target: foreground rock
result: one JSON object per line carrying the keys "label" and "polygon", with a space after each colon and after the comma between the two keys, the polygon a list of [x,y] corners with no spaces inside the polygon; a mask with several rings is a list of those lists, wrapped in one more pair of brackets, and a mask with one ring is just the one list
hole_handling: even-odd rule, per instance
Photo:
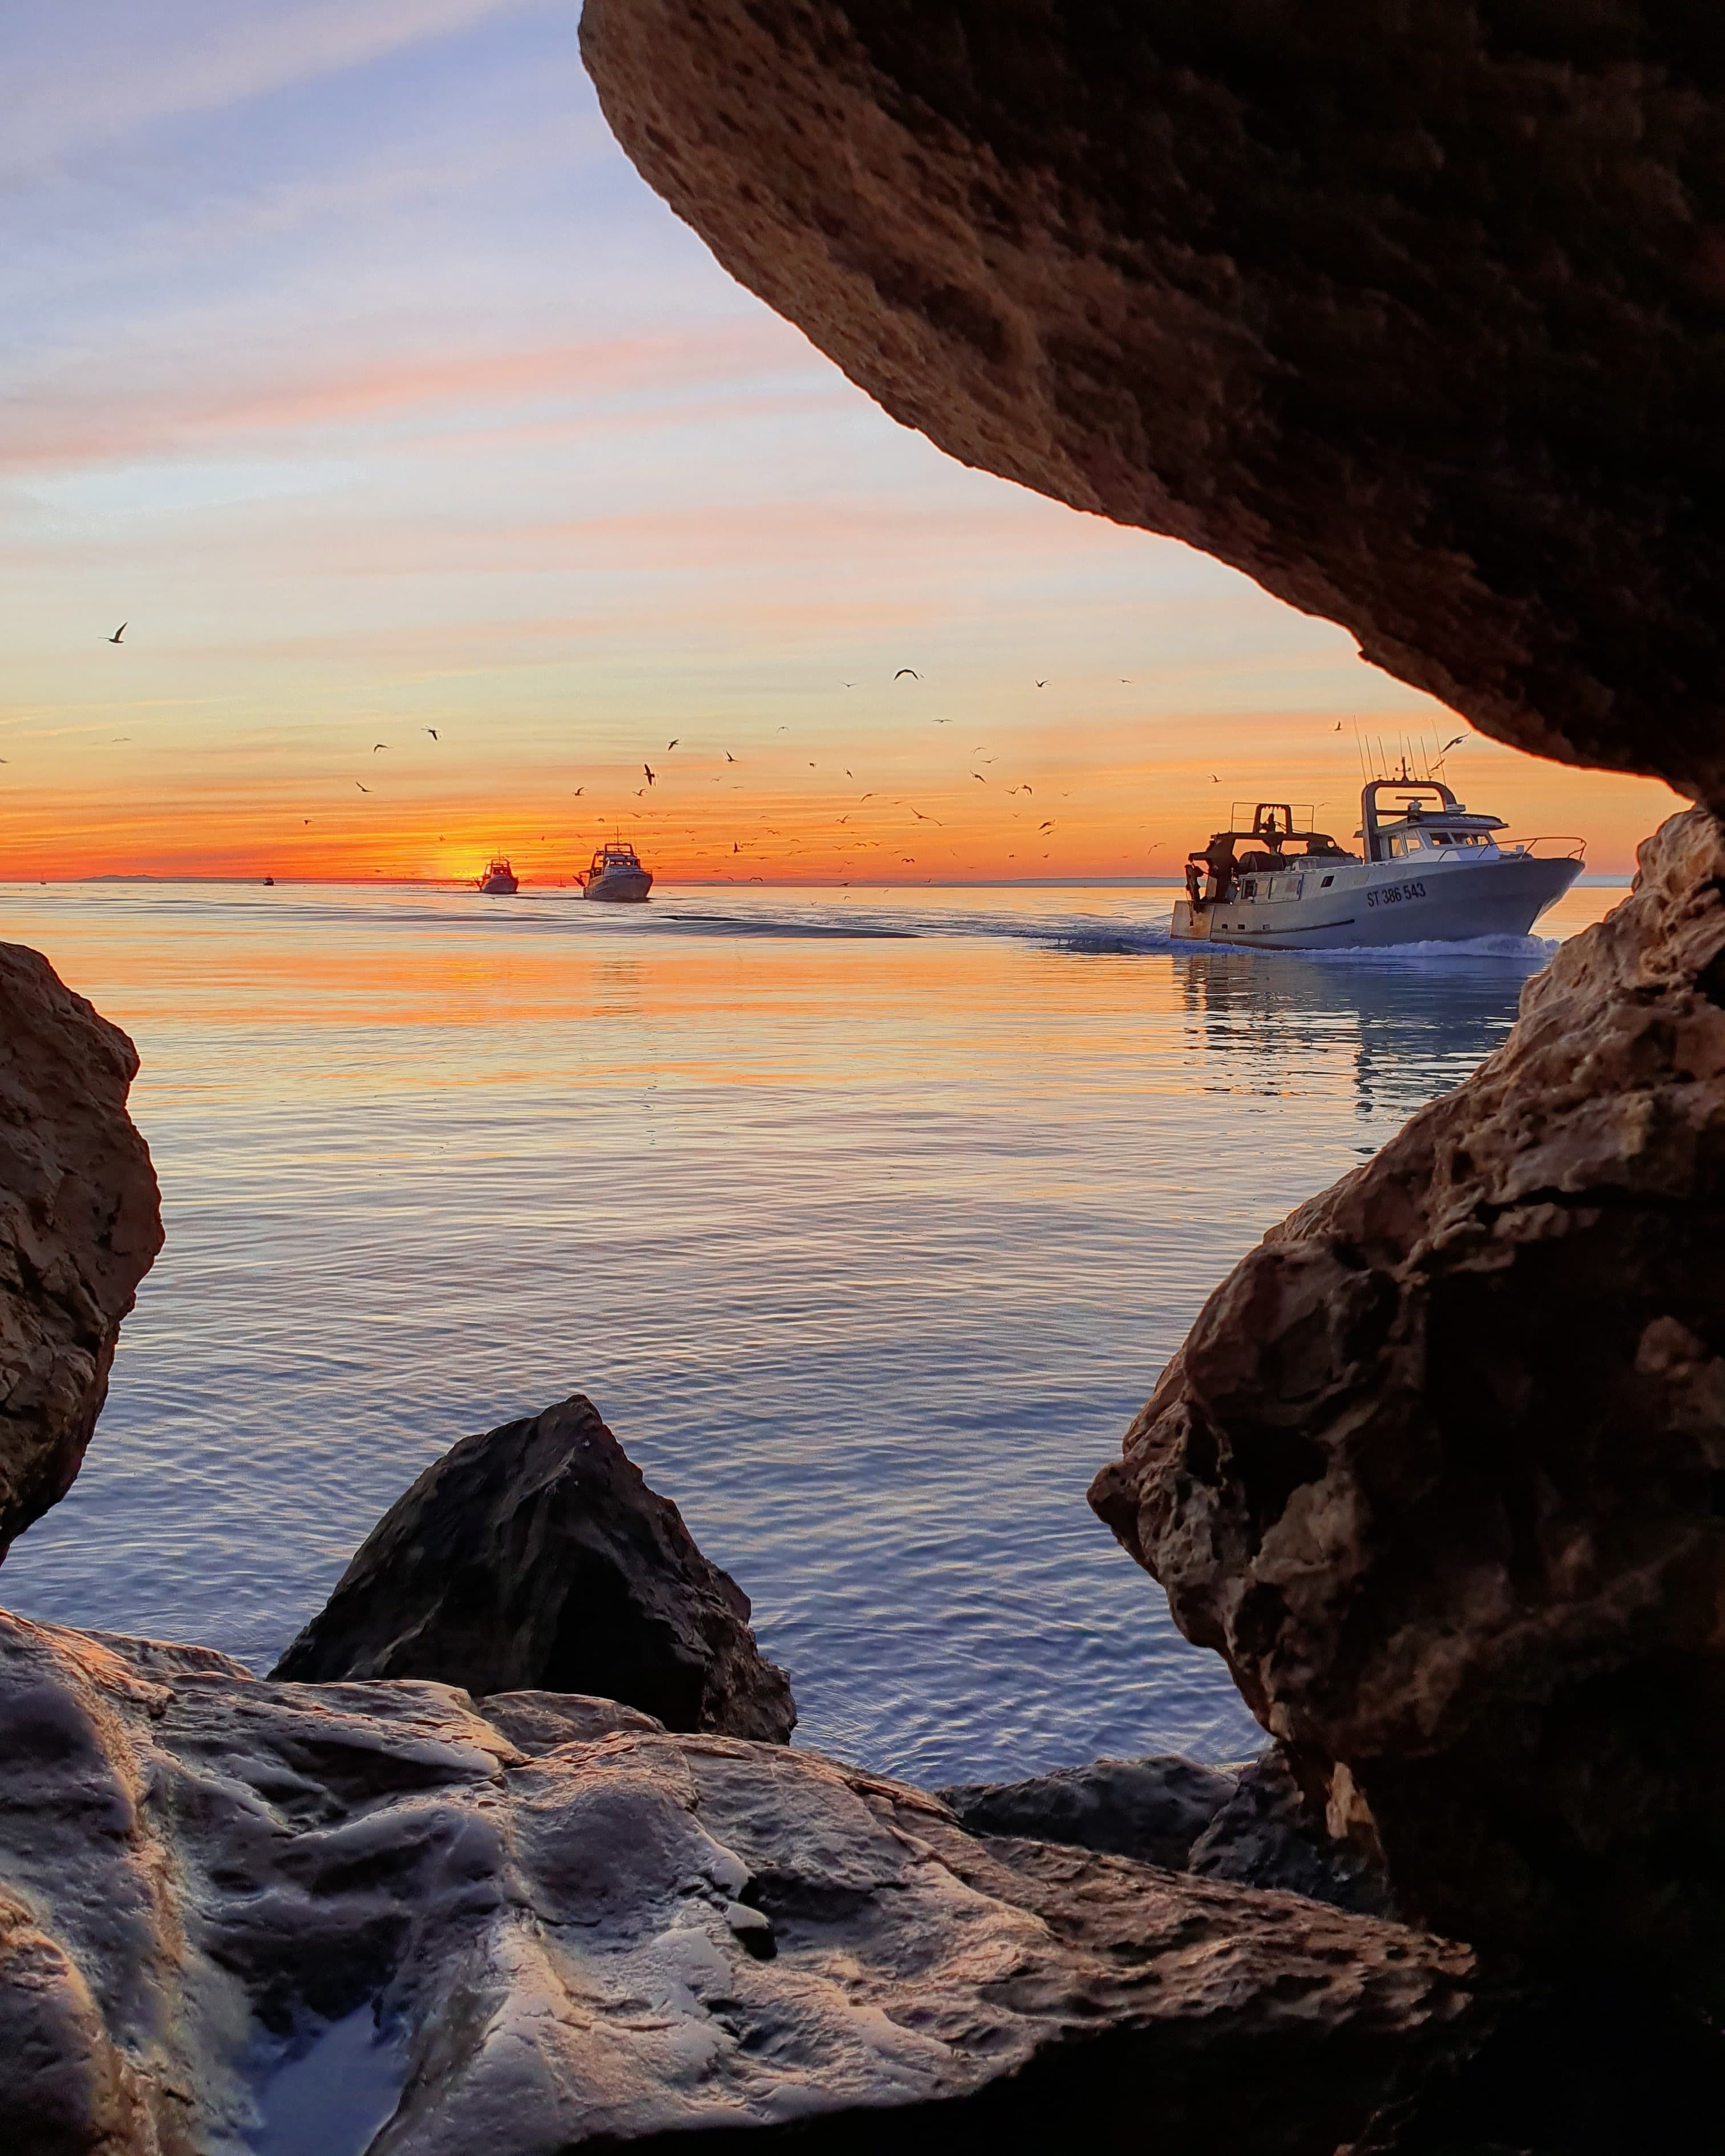
{"label": "foreground rock", "polygon": [[1725,842],[1709,815],[1676,817],[1643,850],[1635,895],[1527,986],[1517,1029],[1471,1081],[1421,1113],[1376,1158],[1276,1228],[1214,1295],[1091,1496],[1098,1512],[1163,1586],[1187,1636],[1223,1652],[1246,1698],[1327,1809],[1333,1832],[1380,1850],[1403,1912],[1451,1933],[1563,1961],[1655,1972],[1717,1998],[1725,1986]]}
{"label": "foreground rock", "polygon": [[44,957],[22,947],[0,943],[0,1560],[16,1536],[64,1495],[76,1476],[104,1400],[120,1326],[162,1241],[157,1188],[147,1149],[126,1111],[138,1058],[128,1038],[61,983]]}
{"label": "foreground rock", "polygon": [[541,1414],[462,1440],[426,1471],[382,1518],[347,1567],[328,1604],[289,1647],[273,1675],[298,1681],[417,1676],[459,1686],[475,1696],[525,1691],[595,1694],[624,1703],[678,1731],[704,1729],[784,1743],[796,1719],[785,1674],[760,1656],[749,1626],[750,1601],[732,1579],[701,1554],[675,1506],[650,1490],[588,1399],[578,1394]]}
{"label": "foreground rock", "polygon": [[955,2119],[1007,2148],[1152,2138],[1158,2150],[1322,2156],[1360,2133],[1373,2112],[1480,2035],[1468,1949],[1287,1897],[1181,1879],[1117,1857],[1024,1841],[977,1841],[927,1795],[773,1745],[632,1728],[527,1753],[503,1732],[556,1712],[547,1702],[491,1701],[487,1719],[455,1688],[409,1681],[307,1686],[256,1681],[218,1655],[0,1620],[0,2107],[11,2148],[130,2156],[260,2143],[285,2123],[326,2156],[544,2156],[598,2141],[812,2123],[817,2149],[950,2148]]}
{"label": "foreground rock", "polygon": [[1371,661],[1443,699],[1498,738],[1567,761],[1661,773],[1682,792],[1725,803],[1725,499],[1711,483],[1725,372],[1725,95],[1714,10],[1617,0],[1609,8],[1446,1],[1343,10],[1244,0],[1105,8],[967,0],[587,0],[581,41],[607,116],[634,163],[737,277],[793,322],[892,414],[958,458],[1122,523],[1170,533],[1232,564],[1296,607],[1345,624]]}
{"label": "foreground rock", "polygon": [[1031,1838],[1125,1856],[1170,1869],[1183,1868],[1194,1843],[1237,1791],[1234,1776],[1174,1757],[1155,1757],[1132,1760],[1105,1759],[1010,1784],[953,1785],[935,1792],[968,1830],[982,1835]]}

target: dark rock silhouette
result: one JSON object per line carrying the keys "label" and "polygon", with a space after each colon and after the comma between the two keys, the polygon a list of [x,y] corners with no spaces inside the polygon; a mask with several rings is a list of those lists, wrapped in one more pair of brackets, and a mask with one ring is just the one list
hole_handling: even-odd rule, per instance
{"label": "dark rock silhouette", "polygon": [[1153,2102],[1156,2148],[1171,2156],[1312,2156],[1355,2139],[1404,2087],[1474,2046],[1496,2009],[1476,1989],[1471,1950],[1393,1925],[1078,1850],[970,1837],[925,1794],[787,1748],[714,1735],[622,1729],[529,1756],[457,1689],[410,1679],[315,1685],[260,1681],[220,1657],[38,1625],[0,1614],[0,2098],[8,2153],[122,2156],[316,2140],[315,2092],[353,2071],[381,2095],[376,2156],[542,2156],[590,2144],[682,2149],[745,2130],[822,2152],[1132,2146]]}
{"label": "dark rock silhouette", "polygon": [[1312,1806],[1280,1749],[1274,1748],[1242,1769],[1223,1804],[1195,1839],[1188,1853],[1185,1866],[1195,1876],[1295,1892],[1343,1908],[1378,1916],[1394,1916],[1387,1882],[1370,1860],[1328,1835],[1322,1813]]}
{"label": "dark rock silhouette", "polygon": [[424,1472],[379,1522],[349,1564],[326,1607],[292,1642],[272,1675],[308,1681],[408,1676],[459,1686],[475,1696],[528,1691],[598,1695],[639,1710],[674,1730],[709,1730],[787,1742],[796,1716],[785,1674],[760,1656],[749,1627],[750,1602],[732,1579],[701,1554],[675,1506],[650,1490],[588,1399],[578,1394],[539,1414],[463,1440]]}
{"label": "dark rock silhouette", "polygon": [[1700,810],[1672,819],[1644,848],[1635,895],[1526,986],[1517,1028],[1471,1080],[1417,1115],[1379,1155],[1275,1228],[1214,1293],[1091,1496],[1097,1511],[1163,1586],[1187,1635],[1218,1650],[1338,1836],[1381,1851],[1399,1907],[1412,1919],[1556,1966],[1601,1964],[1717,1998],[1725,1988],[1725,832]]}
{"label": "dark rock silhouette", "polygon": [[61,983],[44,957],[21,946],[0,943],[0,1560],[16,1536],[63,1496],[76,1476],[103,1403],[121,1323],[162,1242],[158,1193],[148,1151],[126,1112],[127,1090],[139,1065],[130,1040]]}
{"label": "dark rock silhouette", "polygon": [[953,1785],[936,1791],[968,1832],[1028,1838],[1117,1854],[1174,1870],[1184,1867],[1193,1843],[1236,1792],[1233,1776],[1173,1756],[1131,1760],[1106,1759],[1009,1784]]}
{"label": "dark rock silhouette", "polygon": [[1499,739],[1565,761],[1662,774],[1682,792],[1725,803],[1725,506],[1718,413],[1725,397],[1725,43],[1716,8],[1455,0],[1227,0],[1106,8],[1034,1],[587,0],[581,41],[607,117],[638,168],[739,280],[793,321],[888,411],[958,459],[1121,522],[1171,534],[1233,565],[1294,606],[1345,624],[1372,662],[1440,698]]}

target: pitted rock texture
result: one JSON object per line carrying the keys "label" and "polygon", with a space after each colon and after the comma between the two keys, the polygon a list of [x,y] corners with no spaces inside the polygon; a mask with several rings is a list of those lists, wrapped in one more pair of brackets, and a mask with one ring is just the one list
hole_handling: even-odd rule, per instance
{"label": "pitted rock texture", "polygon": [[1091,1499],[1127,1548],[1162,1582],[1182,1630],[1224,1654],[1245,1697],[1327,1807],[1332,1831],[1379,1844],[1399,1908],[1451,1934],[1553,1958],[1653,1969],[1716,1997],[1725,1982],[1725,833],[1706,811],[1690,811],[1644,844],[1635,893],[1526,986],[1516,1029],[1470,1081],[1416,1116],[1378,1156],[1275,1228],[1212,1296]]}
{"label": "pitted rock texture", "polygon": [[581,40],[608,119],[637,167],[740,280],[793,321],[889,412],[956,457],[1120,522],[1172,534],[1233,565],[1294,606],[1345,624],[1371,661],[1442,699],[1497,737],[1564,761],[1661,774],[1684,793],[1725,803],[1725,30],[1717,8],[1539,0],[1152,0],[1130,8],[1014,0],[586,0]]}
{"label": "pitted rock texture", "polygon": [[701,1554],[674,1504],[652,1491],[586,1397],[577,1394],[538,1414],[463,1440],[426,1471],[388,1512],[353,1558],[325,1608],[290,1645],[273,1675],[302,1681],[413,1676],[459,1686],[474,1695],[533,1691],[601,1695],[681,1731],[706,1729],[785,1743],[797,1718],[786,1675],[759,1654],[749,1624],[751,1604],[734,1580]]}
{"label": "pitted rock texture", "polygon": [[63,984],[39,953],[0,942],[0,1560],[16,1536],[63,1496],[76,1476],[104,1401],[120,1327],[162,1241],[157,1187],[146,1147],[126,1113],[126,1097],[138,1061],[130,1040]]}
{"label": "pitted rock texture", "polygon": [[219,1656],[0,1619],[0,2105],[9,2150],[144,2156],[259,2144],[293,2112],[300,2138],[336,2096],[369,2092],[372,2156],[545,2156],[606,2138],[681,2148],[705,2132],[819,2127],[811,2148],[950,2151],[956,2118],[1003,2147],[1061,2146],[1078,2131],[1123,2147],[1153,2121],[1158,2149],[1327,2156],[1381,2107],[1476,2041],[1487,2019],[1466,1948],[1280,1895],[1189,1881],[1117,1857],[1023,1841],[978,1841],[927,1794],[773,1744],[628,1729],[526,1756],[454,1688],[408,1680],[305,1686],[257,1680]]}
{"label": "pitted rock texture", "polygon": [[1171,1869],[1183,1868],[1194,1843],[1237,1791],[1234,1776],[1171,1755],[1128,1760],[1106,1758],[1009,1784],[952,1785],[934,1793],[971,1833],[1046,1840],[1125,1856]]}

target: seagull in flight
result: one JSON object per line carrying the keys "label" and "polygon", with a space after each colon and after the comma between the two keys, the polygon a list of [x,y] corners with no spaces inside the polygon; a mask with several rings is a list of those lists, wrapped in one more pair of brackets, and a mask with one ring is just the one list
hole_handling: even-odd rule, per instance
{"label": "seagull in flight", "polygon": [[372,753],[388,749],[390,745],[380,742],[374,745]]}
{"label": "seagull in flight", "polygon": [[1041,831],[1049,831],[1055,828],[1055,822],[1051,819],[1043,823],[1038,829]]}
{"label": "seagull in flight", "polygon": [[725,752],[725,755],[727,764],[735,764],[736,759],[730,752]]}
{"label": "seagull in flight", "polygon": [[643,768],[645,775],[647,783],[649,787],[655,783],[655,776],[649,765],[644,762]]}
{"label": "seagull in flight", "polygon": [[907,676],[920,681],[921,676],[915,670],[906,667],[899,669],[893,677],[895,680]]}
{"label": "seagull in flight", "polygon": [[438,741],[439,737],[437,728],[428,726],[424,729],[434,742]]}
{"label": "seagull in flight", "polygon": [[675,737],[667,743],[667,752],[674,749],[678,744],[680,737]]}
{"label": "seagull in flight", "polygon": [[1444,744],[1439,753],[1440,756],[1447,753],[1449,750],[1465,742],[1466,736],[1455,737],[1450,741]]}
{"label": "seagull in flight", "polygon": [[1040,690],[1044,689],[1047,685],[1046,680],[1035,680],[1034,685]]}
{"label": "seagull in flight", "polygon": [[368,793],[370,789],[363,783],[355,782],[357,788],[362,793]]}
{"label": "seagull in flight", "polygon": [[105,639],[116,645],[120,644],[126,628],[129,625],[129,622],[123,622],[111,636]]}
{"label": "seagull in flight", "polygon": [[973,772],[970,775],[979,783],[988,783],[983,774]]}

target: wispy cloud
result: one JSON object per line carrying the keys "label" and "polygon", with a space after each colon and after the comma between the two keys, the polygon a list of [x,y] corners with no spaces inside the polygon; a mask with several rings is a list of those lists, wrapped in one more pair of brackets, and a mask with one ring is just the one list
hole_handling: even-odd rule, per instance
{"label": "wispy cloud", "polygon": [[8,30],[7,127],[0,142],[0,178],[74,159],[155,122],[217,110],[384,58],[404,49],[473,28],[491,18],[532,12],[543,0],[136,0],[119,13],[109,0],[59,0],[53,8],[32,8]]}
{"label": "wispy cloud", "polygon": [[454,412],[550,398],[568,403],[781,372],[788,363],[817,364],[788,338],[782,326],[763,317],[716,325],[698,335],[665,329],[526,349],[452,352],[341,362],[321,353],[303,362],[243,372],[217,357],[193,374],[156,363],[153,379],[134,377],[123,392],[107,356],[15,390],[0,412],[0,470],[17,474],[161,454],[177,448],[360,421],[438,407]]}

